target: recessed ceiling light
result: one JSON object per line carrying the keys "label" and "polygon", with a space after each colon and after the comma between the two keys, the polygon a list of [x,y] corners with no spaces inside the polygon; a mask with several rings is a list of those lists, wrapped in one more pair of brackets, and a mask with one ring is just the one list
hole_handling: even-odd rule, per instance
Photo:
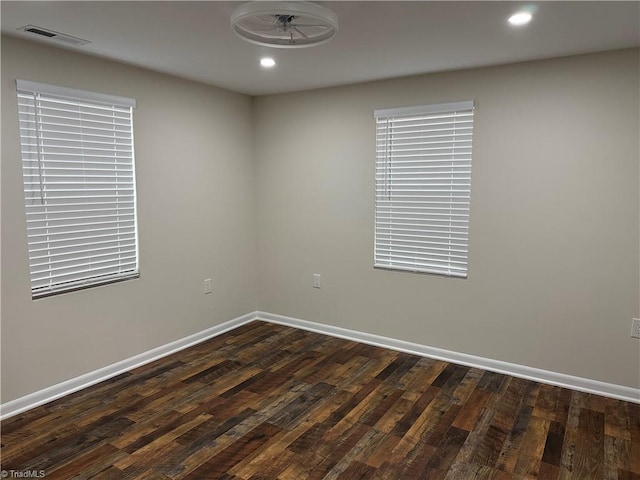
{"label": "recessed ceiling light", "polygon": [[272,58],[268,57],[264,57],[260,59],[260,64],[262,67],[269,68],[274,67],[276,64],[275,60]]}
{"label": "recessed ceiling light", "polygon": [[527,12],[520,12],[511,16],[508,20],[511,25],[518,26],[524,25],[530,22],[532,18],[532,17],[531,13]]}

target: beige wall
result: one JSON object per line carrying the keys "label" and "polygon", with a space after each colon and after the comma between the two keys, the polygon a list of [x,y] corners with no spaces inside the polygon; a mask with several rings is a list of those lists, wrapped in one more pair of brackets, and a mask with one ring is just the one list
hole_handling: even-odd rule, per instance
{"label": "beige wall", "polygon": [[[634,387],[640,386],[640,342],[629,337],[631,317],[639,314],[639,56],[638,49],[403,79],[255,99],[121,64],[2,37],[2,402],[9,401],[258,309],[491,358]],[[134,120],[137,168],[141,279],[34,301],[30,300],[14,79],[20,78],[137,98]],[[477,100],[468,280],[373,270],[374,109],[461,100]],[[202,279],[213,277],[214,294],[202,295]],[[322,273],[323,289],[312,289],[312,273]]]}
{"label": "beige wall", "polygon": [[[255,212],[251,139],[252,106],[250,97],[116,63],[5,37],[2,38],[2,401],[5,402],[118,361],[255,310]],[[32,301],[30,297],[15,85],[18,78],[136,98],[134,125],[138,194],[139,240],[141,277],[135,280]],[[203,295],[203,278],[213,277],[213,294]]]}
{"label": "beige wall", "polygon": [[[261,310],[631,387],[640,387],[640,341],[630,338],[631,318],[639,314],[639,53],[636,49],[489,68],[413,77],[338,88],[258,98],[254,106],[254,118],[261,295],[259,303]],[[373,109],[475,99],[476,103],[471,209],[469,279],[373,270],[374,128]],[[322,289],[312,289],[312,273],[322,273]]]}

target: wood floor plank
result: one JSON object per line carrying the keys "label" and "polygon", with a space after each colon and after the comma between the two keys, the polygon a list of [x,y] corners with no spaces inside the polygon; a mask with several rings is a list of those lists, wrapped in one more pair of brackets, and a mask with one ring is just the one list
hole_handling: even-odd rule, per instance
{"label": "wood floor plank", "polygon": [[490,393],[475,388],[469,397],[468,401],[464,404],[453,423],[453,426],[467,431],[471,431],[481,413],[485,407],[490,397]]}
{"label": "wood floor plank", "polygon": [[632,474],[640,475],[640,404],[627,403],[629,427],[631,440],[630,445],[630,460],[628,469]]}
{"label": "wood floor plank", "polygon": [[388,457],[388,452],[391,452],[400,441],[400,438],[389,434],[385,434],[383,442],[379,444],[377,448],[369,455],[365,461],[365,463],[377,469],[378,469],[387,461]]}
{"label": "wood floor plank", "polygon": [[508,386],[510,379],[505,377],[501,378],[492,372],[486,372],[478,383],[478,388],[487,392],[491,392],[490,399],[470,431],[459,429],[468,433],[467,440],[460,450],[456,458],[452,467],[454,471],[462,464],[471,463],[471,459],[474,453],[477,449],[485,436],[490,425],[500,405],[498,399],[502,397]]}
{"label": "wood floor plank", "polygon": [[518,460],[514,472],[520,475],[537,477],[544,450],[546,435],[547,437],[550,421],[548,420],[532,416],[525,434],[524,434]]}
{"label": "wood floor plank", "polygon": [[162,457],[176,447],[174,441],[186,432],[200,425],[208,420],[211,417],[203,414],[186,423],[182,423],[174,429],[165,433],[165,434],[142,446],[123,459],[115,463],[118,468],[124,469],[132,465],[139,464],[146,466],[153,466],[154,461]]}
{"label": "wood floor plank", "polygon": [[349,475],[354,475],[358,478],[365,473],[369,474],[376,469],[360,461],[365,458],[382,443],[386,434],[374,430],[362,424],[361,428],[366,432],[359,439],[355,445],[349,449],[323,478],[323,480],[331,480],[339,478],[349,478]]}
{"label": "wood floor plank", "polygon": [[88,478],[100,472],[110,466],[115,462],[127,456],[127,453],[122,451],[108,443],[104,443],[93,449],[89,449],[84,453],[75,457],[67,463],[63,464],[59,467],[51,468],[47,471],[47,477],[64,479],[73,478]]}
{"label": "wood floor plank", "polygon": [[577,445],[575,453],[574,469],[575,475],[587,478],[603,478],[604,452],[604,416],[602,412],[591,410],[584,407],[581,411],[579,421],[578,434],[581,441]]}
{"label": "wood floor plank", "polygon": [[415,368],[413,378],[406,386],[403,397],[410,401],[414,401],[421,397],[426,390],[431,387],[434,380],[439,377],[448,364],[446,362],[428,359],[422,359],[415,365],[418,366],[425,360],[429,360],[424,367]]}
{"label": "wood floor plank", "polygon": [[559,467],[555,465],[551,465],[545,462],[540,462],[539,468],[537,477],[542,479],[551,480],[556,480],[559,475]]}
{"label": "wood floor plank", "polygon": [[554,420],[557,401],[557,397],[559,389],[549,385],[540,385],[537,400],[532,415],[538,418],[542,418],[550,420]]}
{"label": "wood floor plank", "polygon": [[255,472],[259,472],[263,475],[270,475],[275,476],[285,469],[295,456],[294,449],[289,448],[292,444],[319,422],[323,422],[339,407],[339,403],[329,398],[317,403],[291,431],[284,430],[278,435],[269,440],[262,449],[238,463],[230,472],[242,478],[255,476]]}
{"label": "wood floor plank", "polygon": [[543,462],[551,465],[559,467],[561,459],[561,454],[565,430],[563,425],[555,421],[551,421],[544,448],[542,459]]}
{"label": "wood floor plank", "polygon": [[279,432],[281,428],[266,422],[260,424],[254,429],[244,435],[219,453],[213,456],[206,462],[191,473],[183,478],[187,479],[218,478],[227,472],[248,454],[259,448],[272,436]]}
{"label": "wood floor plank", "polygon": [[444,479],[448,473],[449,469],[469,434],[467,431],[451,427],[447,433],[447,436],[439,446],[435,453],[425,466],[419,478],[440,479]]}
{"label": "wood floor plank", "polygon": [[560,480],[571,479],[574,466],[574,461],[576,445],[578,441],[578,424],[581,406],[580,392],[573,392],[571,398],[568,410],[560,465]]}
{"label": "wood floor plank", "polygon": [[499,458],[500,453],[504,452],[503,447],[507,439],[507,435],[513,430],[517,417],[520,408],[523,404],[527,394],[527,387],[531,383],[518,379],[512,379],[509,383],[504,395],[501,397],[499,405],[483,439],[477,447],[471,460],[474,463],[491,467],[495,466]]}
{"label": "wood floor plank", "polygon": [[3,470],[43,470],[47,478],[157,480],[204,479],[237,480],[354,480],[359,479],[540,480],[640,480],[640,405],[552,386],[279,325],[256,321],[68,396],[3,421],[0,448]]}
{"label": "wood floor plank", "polygon": [[631,440],[630,436],[631,432],[629,426],[629,418],[628,414],[627,403],[622,401],[607,398],[605,401],[605,435],[613,437],[622,438],[627,440]]}
{"label": "wood floor plank", "polygon": [[529,426],[533,409],[528,405],[521,405],[519,410],[513,427],[509,432],[506,438],[497,461],[496,462],[496,469],[510,473],[514,471],[519,458],[522,445],[523,438]]}
{"label": "wood floor plank", "polygon": [[463,379],[460,382],[453,393],[452,401],[459,405],[465,405],[467,402],[470,396],[475,390],[480,379],[484,373],[483,371],[472,367],[467,373]]}

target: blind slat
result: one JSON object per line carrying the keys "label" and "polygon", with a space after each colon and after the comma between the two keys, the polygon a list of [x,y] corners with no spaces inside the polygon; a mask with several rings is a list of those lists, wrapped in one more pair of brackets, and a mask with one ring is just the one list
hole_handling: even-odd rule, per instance
{"label": "blind slat", "polygon": [[[71,217],[61,217],[53,219],[48,215],[42,219],[27,219],[27,224],[36,224],[45,221],[54,224],[57,222],[75,220],[81,221],[86,220],[90,220],[100,218],[118,218],[122,219],[125,217],[133,216],[133,213],[126,214],[125,212],[120,214],[115,214],[93,215],[86,215]],[[127,219],[123,221],[129,221],[134,219]],[[84,209],[82,212],[85,213]]]}
{"label": "blind slat", "polygon": [[[134,261],[128,263],[124,263],[120,265],[111,265],[92,268],[87,268],[63,274],[47,275],[32,275],[33,279],[32,281],[53,280],[57,280],[70,277],[82,277],[87,279],[91,278],[94,274],[102,275],[104,270],[110,270],[114,271],[121,270],[125,273],[133,271],[136,264]],[[57,284],[58,282],[50,282]]]}
{"label": "blind slat", "polygon": [[[51,253],[46,250],[42,250],[49,253],[39,256],[34,254],[30,257],[32,261],[36,260],[52,258],[58,258],[66,256],[76,256],[83,253],[89,253],[102,252],[108,250],[121,249],[121,251],[135,251],[135,243],[124,243],[122,242],[117,246],[110,245],[105,247],[97,247],[93,244],[87,244],[88,248],[71,250],[66,252],[55,253]],[[65,247],[68,251],[68,247]]]}
{"label": "blind slat", "polygon": [[[114,243],[110,240],[96,240],[95,239],[90,242],[60,245],[50,244],[43,242],[39,245],[34,246],[38,248],[29,248],[30,259],[41,252],[47,252],[58,251],[66,249],[76,249],[81,252],[87,248],[95,248],[96,250],[100,250],[97,246],[104,245],[109,246],[103,248],[113,248]],[[128,242],[135,241],[135,236],[130,235],[128,239],[123,236],[120,236],[120,242],[117,244],[127,246]],[[87,247],[84,249],[81,247]]]}
{"label": "blind slat", "polygon": [[[78,273],[80,269],[87,271],[96,268],[119,267],[124,264],[129,264],[132,259],[135,259],[135,255],[130,255],[126,256],[120,255],[116,255],[117,258],[105,260],[86,261],[82,262],[62,261],[39,264],[48,267],[41,269],[31,269],[31,275],[38,275],[44,273],[48,273],[50,277],[66,275],[72,275]],[[61,274],[57,272],[71,270],[67,273]],[[66,265],[53,266],[57,264],[68,264]],[[88,259],[93,259],[89,255]],[[127,252],[131,254],[135,252]]]}
{"label": "blind slat", "polygon": [[[130,156],[126,158],[121,162],[119,162],[115,159],[108,161],[99,162],[99,161],[76,160],[62,159],[63,160],[56,159],[52,159],[44,160],[36,158],[32,160],[26,159],[22,161],[30,162],[36,162],[39,160],[47,164],[58,164],[77,165],[77,170],[82,170],[81,166],[92,165],[107,165],[113,167],[117,167],[121,166],[126,167],[132,165]],[[73,167],[59,167],[66,170]],[[56,167],[47,167],[50,168],[58,168]],[[100,170],[105,170],[103,169],[97,169]],[[89,171],[91,169],[86,169]]]}

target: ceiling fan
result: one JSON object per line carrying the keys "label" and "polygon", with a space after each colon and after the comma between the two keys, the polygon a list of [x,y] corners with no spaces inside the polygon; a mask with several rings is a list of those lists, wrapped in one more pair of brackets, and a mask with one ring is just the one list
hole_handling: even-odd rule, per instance
{"label": "ceiling fan", "polygon": [[240,5],[231,13],[231,25],[235,33],[245,40],[255,44],[281,48],[298,48],[318,45],[329,41],[335,36],[338,30],[338,20],[336,14],[323,6],[309,2],[267,2],[257,1]]}

